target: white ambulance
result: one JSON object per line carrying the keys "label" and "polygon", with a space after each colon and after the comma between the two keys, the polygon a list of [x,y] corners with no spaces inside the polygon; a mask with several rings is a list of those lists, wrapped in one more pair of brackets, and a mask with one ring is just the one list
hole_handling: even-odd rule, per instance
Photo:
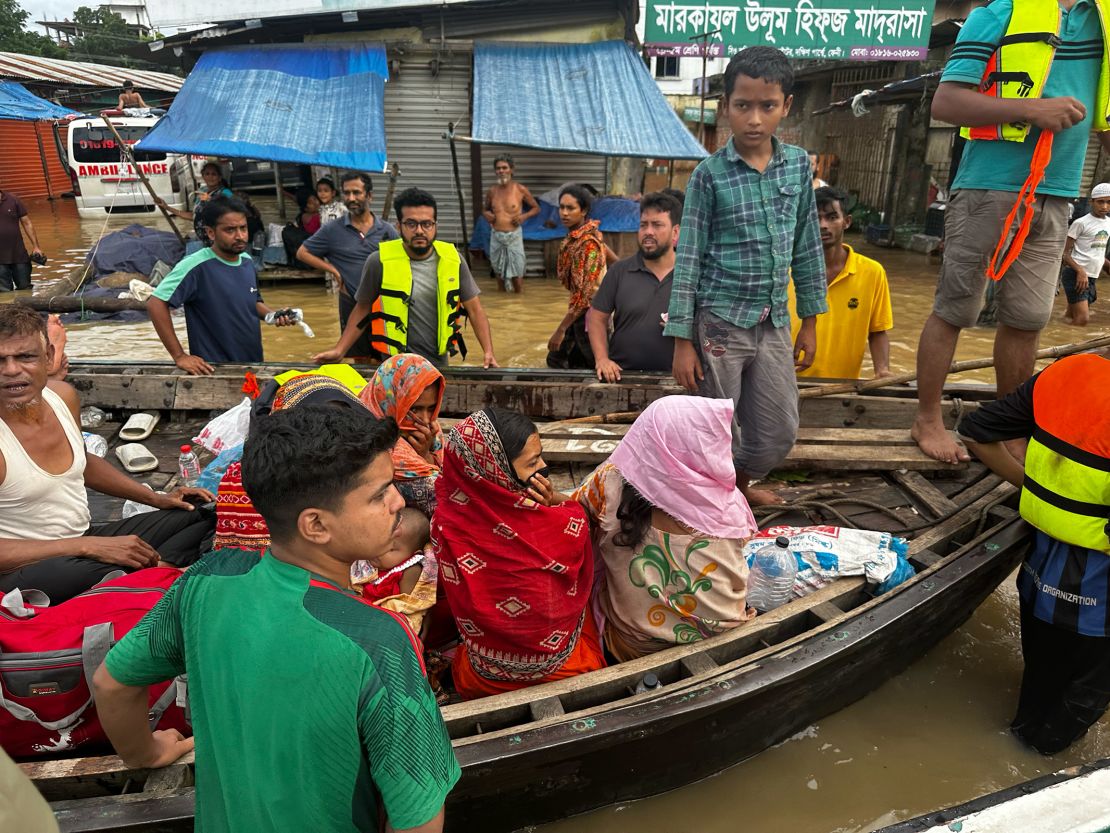
{"label": "white ambulance", "polygon": [[[76,118],[69,123],[67,140],[68,168],[80,218],[102,217],[109,212],[152,212],[157,210],[148,192],[118,146],[116,138],[101,116]],[[156,151],[144,151],[136,149],[134,153],[140,169],[151,184],[156,194],[174,208],[185,208],[185,196],[180,175],[188,176],[187,157]],[[147,134],[160,118],[156,115],[135,117],[106,115],[125,143],[131,147]]]}

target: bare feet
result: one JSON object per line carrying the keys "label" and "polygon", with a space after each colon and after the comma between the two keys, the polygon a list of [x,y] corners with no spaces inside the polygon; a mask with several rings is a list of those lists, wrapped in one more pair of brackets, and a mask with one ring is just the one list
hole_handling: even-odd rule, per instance
{"label": "bare feet", "polygon": [[785,502],[783,498],[773,491],[764,489],[758,489],[747,487],[740,490],[751,507],[759,506],[781,504]]}
{"label": "bare feet", "polygon": [[954,464],[970,460],[970,456],[964,447],[958,443],[954,437],[944,426],[942,422],[924,419],[919,414],[911,429],[911,435],[923,453],[939,461]]}
{"label": "bare feet", "polygon": [[1004,445],[1012,457],[1019,463],[1024,465],[1028,446],[1028,441],[1024,438],[1015,439],[1004,441]]}

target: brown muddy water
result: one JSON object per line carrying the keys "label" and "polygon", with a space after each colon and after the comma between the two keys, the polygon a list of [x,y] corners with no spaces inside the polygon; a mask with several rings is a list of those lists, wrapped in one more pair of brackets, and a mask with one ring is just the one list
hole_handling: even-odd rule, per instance
{"label": "brown muddy water", "polygon": [[[1046,759],[1019,746],[1006,731],[1017,697],[1021,667],[1016,595],[1011,579],[981,606],[968,623],[908,670],[854,705],[818,722],[784,743],[716,777],[655,798],[613,807],[538,829],[546,833],[606,833],[610,831],[728,833],[746,828],[794,833],[862,833],[1080,762],[1110,756],[1110,720],[1105,719],[1065,754]],[[565,310],[566,293],[555,280],[527,280],[524,296],[507,296],[481,276],[482,300],[491,320],[497,357],[502,365],[542,366],[548,337]],[[853,235],[848,242],[887,266],[893,300],[892,365],[895,370],[913,370],[918,333],[930,309],[939,260],[914,253],[870,247]],[[310,341],[296,328],[263,328],[267,360],[306,361],[313,352],[330,345],[339,334],[334,301],[319,285],[279,283],[264,287],[265,298],[272,307],[301,307],[318,337]],[[79,221],[72,201],[29,201],[31,216],[50,264],[36,279],[67,274],[102,233],[134,221],[155,225],[150,215],[113,217],[108,221]],[[93,323],[70,325],[68,352],[72,359],[167,359],[148,322],[133,324]],[[1110,325],[1110,317],[1096,304],[1087,330],[1063,325],[1064,297],[1058,297],[1052,324],[1042,334],[1042,346],[1078,341]],[[961,336],[957,359],[990,356],[994,330],[974,329]],[[681,759],[650,762],[680,779]],[[994,382],[991,370],[961,375],[960,379]]]}

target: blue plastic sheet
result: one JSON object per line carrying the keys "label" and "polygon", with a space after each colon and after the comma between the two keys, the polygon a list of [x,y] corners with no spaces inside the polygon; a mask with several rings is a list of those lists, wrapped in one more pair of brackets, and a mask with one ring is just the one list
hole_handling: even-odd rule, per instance
{"label": "blue plastic sheet", "polygon": [[31,93],[20,84],[12,81],[0,81],[0,119],[29,121],[61,119],[71,116],[81,115],[78,112],[41,98]]}
{"label": "blue plastic sheet", "polygon": [[[601,232],[638,232],[640,219],[639,201],[620,197],[603,197],[594,201],[589,214],[590,219],[599,219]],[[560,223],[557,207],[542,200],[537,200],[540,207],[540,213],[528,219],[522,226],[524,240],[551,240],[566,237],[566,228]],[[472,250],[482,249],[489,254],[490,226],[485,217],[478,217],[469,245]]]}
{"label": "blue plastic sheet", "polygon": [[204,52],[167,113],[139,143],[140,149],[333,166],[359,171],[384,171],[386,160],[383,94],[388,71],[384,47],[379,44],[297,44],[241,47]]}
{"label": "blue plastic sheet", "polygon": [[623,40],[585,44],[476,43],[474,52],[473,139],[478,142],[605,155],[665,159],[701,159],[708,155],[665,99],[640,56]]}

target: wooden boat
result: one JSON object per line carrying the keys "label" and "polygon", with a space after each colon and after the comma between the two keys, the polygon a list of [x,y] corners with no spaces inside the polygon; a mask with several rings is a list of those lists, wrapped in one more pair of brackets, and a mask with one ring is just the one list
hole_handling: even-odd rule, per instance
{"label": "wooden boat", "polygon": [[[673,789],[722,771],[860,698],[902,670],[960,625],[1014,568],[1030,544],[1030,534],[1013,509],[1015,490],[976,464],[936,472],[904,438],[916,402],[895,397],[848,397],[807,402],[803,423],[804,468],[822,473],[780,490],[789,505],[764,521],[799,524],[824,522],[895,531],[911,529],[910,559],[918,575],[889,593],[873,598],[861,578],[845,578],[724,634],[579,677],[444,708],[443,713],[464,775],[448,800],[449,830],[509,831]],[[191,759],[156,772],[133,771],[111,756],[26,763],[22,767],[54,805],[62,830],[191,830],[193,806]],[[200,379],[128,365],[129,372],[79,364],[70,375],[90,403],[109,407],[117,421],[98,430],[112,436],[131,408],[159,407],[160,386],[170,386],[177,406],[146,444],[164,463],[148,480],[157,489],[171,480],[177,444],[196,433],[211,408],[240,400],[241,372]],[[540,426],[547,453],[561,461],[557,486],[580,481],[618,442],[625,426],[558,422]],[[456,414],[485,403],[477,400],[528,380],[502,377],[472,386],[464,396],[450,391],[483,374],[469,372],[449,378],[447,401],[466,404]],[[547,393],[524,393],[507,401],[531,403],[543,414],[591,401],[587,393],[564,401],[549,390],[562,382],[540,381]],[[627,380],[621,402],[638,403],[669,388],[656,380],[646,392]],[[92,508],[96,518],[108,518],[119,509],[111,499],[97,499]],[[635,686],[650,671],[664,684],[657,690],[635,694]],[[126,409],[113,404],[111,391],[127,399]]]}
{"label": "wooden boat", "polygon": [[881,829],[876,833],[944,833],[949,830],[965,833],[1009,833],[1013,831],[1034,829],[1039,833],[1078,833],[1110,830],[1110,809],[1105,798],[1110,791],[1110,759],[1103,759],[1092,763],[1070,767],[978,798],[961,805],[914,818]]}

